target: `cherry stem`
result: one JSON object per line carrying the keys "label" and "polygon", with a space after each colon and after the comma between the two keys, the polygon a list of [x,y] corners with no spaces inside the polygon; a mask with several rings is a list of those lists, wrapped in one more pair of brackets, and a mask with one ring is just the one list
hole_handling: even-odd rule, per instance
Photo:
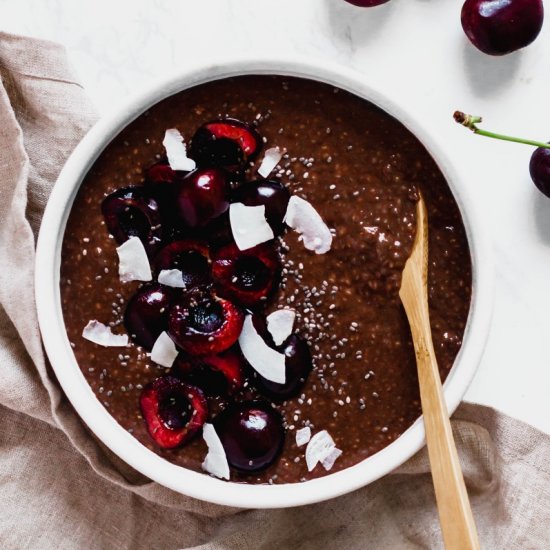
{"label": "cherry stem", "polygon": [[476,134],[477,134],[492,138],[511,142],[520,143],[537,147],[546,148],[550,148],[550,144],[537,141],[500,134],[491,132],[478,128],[477,124],[482,122],[482,117],[469,115],[457,110],[454,114],[455,121],[469,129]]}

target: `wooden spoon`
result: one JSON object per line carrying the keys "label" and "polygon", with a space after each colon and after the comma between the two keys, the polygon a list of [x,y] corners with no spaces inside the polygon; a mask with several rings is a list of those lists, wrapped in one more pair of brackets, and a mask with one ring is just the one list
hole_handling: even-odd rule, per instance
{"label": "wooden spoon", "polygon": [[427,284],[428,268],[428,223],[426,207],[421,194],[416,209],[417,231],[411,255],[407,261],[403,273],[399,295],[404,306],[410,325],[416,356],[421,399],[428,451],[444,543],[447,550],[461,550],[480,549],[477,533],[454,441],[433,346],[429,316]]}

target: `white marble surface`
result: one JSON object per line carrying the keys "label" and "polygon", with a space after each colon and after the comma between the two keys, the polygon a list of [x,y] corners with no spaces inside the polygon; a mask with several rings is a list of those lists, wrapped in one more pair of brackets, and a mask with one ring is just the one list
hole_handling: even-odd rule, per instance
{"label": "white marble surface", "polygon": [[550,85],[550,20],[533,46],[504,58],[491,58],[480,53],[467,43],[459,23],[460,3],[456,0],[392,0],[388,5],[364,11],[337,0],[105,0],[85,1],[61,0],[0,0],[1,30],[55,40],[65,44],[80,79],[102,113],[160,75],[183,66],[190,59],[197,61],[215,56],[256,52],[283,53],[294,52],[355,67],[377,86],[414,108],[454,151],[454,158],[470,176],[471,192],[483,210],[496,256],[496,306],[492,330],[483,362],[466,398],[496,407],[550,433],[550,201],[539,194],[528,179],[529,147],[496,142],[472,135],[452,122],[451,114],[455,108],[484,115],[487,128],[546,140],[550,138],[547,110]]}

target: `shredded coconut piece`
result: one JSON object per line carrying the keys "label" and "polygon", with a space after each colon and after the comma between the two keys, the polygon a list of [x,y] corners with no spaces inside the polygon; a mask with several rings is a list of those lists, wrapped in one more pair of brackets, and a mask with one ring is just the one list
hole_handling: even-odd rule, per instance
{"label": "shredded coconut piece", "polygon": [[155,363],[168,368],[172,366],[178,354],[175,344],[166,331],[163,331],[155,342],[151,352],[151,358]]}
{"label": "shredded coconut piece", "polygon": [[122,282],[128,282],[133,280],[142,281],[152,281],[152,276],[148,258],[142,242],[138,237],[133,236],[116,249],[119,259],[119,277]]}
{"label": "shredded coconut piece", "polygon": [[312,471],[319,462],[321,462],[329,457],[336,447],[334,441],[327,430],[322,430],[314,435],[310,440],[306,449],[305,455],[308,471]]}
{"label": "shredded coconut piece", "polygon": [[324,459],[321,462],[322,466],[328,471],[331,470],[336,460],[342,455],[342,451],[338,448],[334,447],[330,454]]}
{"label": "shredded coconut piece", "polygon": [[305,427],[300,429],[296,431],[296,444],[298,447],[302,446],[306,444],[310,441],[311,437],[311,428],[308,426]]}
{"label": "shredded coconut piece", "polygon": [[268,331],[271,333],[275,345],[280,345],[291,335],[296,315],[295,311],[292,309],[280,309],[273,312],[266,317]]}
{"label": "shredded coconut piece", "polygon": [[168,160],[170,167],[174,170],[187,171],[191,171],[195,169],[196,165],[195,161],[187,157],[187,151],[183,136],[176,128],[166,130],[163,145],[165,147]]}
{"label": "shredded coconut piece", "polygon": [[209,423],[205,423],[203,427],[203,438],[208,447],[208,452],[202,464],[202,468],[207,472],[219,478],[229,480],[230,476],[230,472],[225,451],[218,435],[213,425]]}
{"label": "shredded coconut piece", "polygon": [[167,270],[161,270],[158,277],[158,282],[163,285],[175,288],[185,288],[185,284],[183,280],[183,275],[181,270],[175,269],[171,269]]}
{"label": "shredded coconut piece", "polygon": [[284,384],[286,380],[286,376],[285,355],[269,347],[255,329],[252,319],[252,315],[247,315],[245,318],[242,331],[239,339],[239,343],[242,352],[246,359],[257,372],[266,379],[279,384]]}
{"label": "shredded coconut piece", "polygon": [[260,166],[257,171],[260,176],[264,178],[267,178],[280,161],[283,155],[279,147],[274,147],[266,150],[262,161]]}
{"label": "shredded coconut piece", "polygon": [[110,327],[96,320],[90,320],[83,330],[82,337],[92,342],[105,347],[125,347],[128,343],[128,337],[126,334],[120,335],[113,334]]}
{"label": "shredded coconut piece", "polygon": [[299,233],[306,249],[314,251],[317,254],[324,254],[330,250],[332,242],[332,235],[330,230],[314,207],[307,201],[295,195],[290,198],[284,220],[287,225]]}
{"label": "shredded coconut piece", "polygon": [[265,217],[265,205],[253,206],[247,206],[241,203],[234,203],[230,205],[229,215],[231,228],[235,242],[240,250],[246,250],[274,238],[274,234]]}

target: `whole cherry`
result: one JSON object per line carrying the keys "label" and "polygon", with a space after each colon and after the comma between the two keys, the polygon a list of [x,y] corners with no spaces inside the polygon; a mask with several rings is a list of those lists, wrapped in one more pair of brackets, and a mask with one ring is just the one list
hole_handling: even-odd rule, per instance
{"label": "whole cherry", "polygon": [[312,369],[312,358],[307,342],[297,335],[293,334],[281,345],[277,347],[277,350],[285,355],[285,366],[286,382],[282,384],[275,383],[264,378],[258,375],[257,379],[259,387],[263,393],[275,400],[283,400],[297,395],[304,385],[307,378]]}
{"label": "whole cherry", "polygon": [[347,2],[353,5],[360,7],[374,7],[388,2],[390,0],[344,0]]}
{"label": "whole cherry", "polygon": [[531,44],[538,36],[543,25],[544,11],[542,0],[466,0],[461,10],[461,22],[465,33],[474,46],[486,54],[498,56],[510,53]]}
{"label": "whole cherry", "polygon": [[149,283],[141,286],[138,290],[130,299],[127,304],[124,317],[124,324],[127,332],[134,342],[150,351],[159,335],[167,329],[169,312],[174,294],[174,290],[170,288],[157,283]]}
{"label": "whole cherry", "polygon": [[196,169],[177,182],[176,195],[176,208],[181,219],[187,227],[196,228],[204,226],[225,212],[229,207],[228,194],[229,186],[225,172],[218,168],[206,168],[204,169]]}
{"label": "whole cherry", "polygon": [[548,148],[539,147],[532,154],[529,166],[530,174],[532,180],[536,186],[545,196],[550,197],[550,149]]}
{"label": "whole cherry", "polygon": [[290,196],[288,189],[280,181],[274,180],[261,180],[245,183],[234,191],[232,198],[234,202],[240,202],[248,206],[265,206],[265,216],[267,221],[276,235],[282,234],[284,230],[284,225],[283,220],[285,216]]}
{"label": "whole cherry", "polygon": [[272,464],[281,451],[284,441],[285,433],[281,415],[267,403],[260,401],[247,401],[233,404],[215,419],[214,424],[225,451],[229,465],[243,472],[252,472],[264,469]]}

